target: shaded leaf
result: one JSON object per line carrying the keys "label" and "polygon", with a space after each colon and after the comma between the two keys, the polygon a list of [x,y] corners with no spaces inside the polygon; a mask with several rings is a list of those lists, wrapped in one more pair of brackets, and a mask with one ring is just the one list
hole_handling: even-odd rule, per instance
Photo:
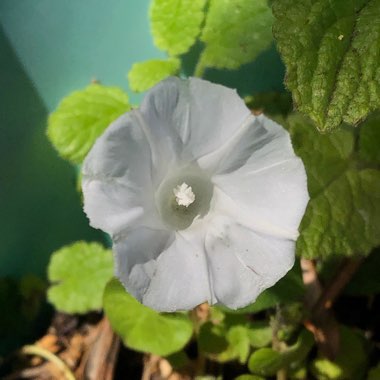
{"label": "shaded leaf", "polygon": [[380,171],[364,167],[355,152],[355,139],[353,130],[343,130],[327,135],[320,135],[311,127],[311,123],[297,114],[288,118],[289,130],[296,153],[301,157],[305,165],[307,173],[309,193],[311,198],[300,227],[301,234],[297,242],[297,253],[304,258],[327,257],[334,254],[348,256],[358,254],[365,255],[380,243],[380,194],[378,190],[380,186]]}
{"label": "shaded leaf", "polygon": [[170,355],[182,349],[189,340],[193,332],[192,325],[187,315],[179,313],[165,314],[161,314],[139,303],[135,298],[128,294],[118,280],[114,279],[107,284],[104,294],[104,309],[113,329],[118,333],[126,346],[138,351],[147,352],[163,356]]}

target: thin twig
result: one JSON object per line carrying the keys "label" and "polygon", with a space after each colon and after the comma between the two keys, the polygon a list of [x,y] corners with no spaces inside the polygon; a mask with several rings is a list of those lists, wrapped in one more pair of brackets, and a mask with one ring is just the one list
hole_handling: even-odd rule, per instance
{"label": "thin twig", "polygon": [[319,315],[323,310],[327,310],[331,308],[334,302],[351,279],[358,269],[362,263],[364,258],[362,257],[358,259],[347,259],[342,265],[339,269],[337,273],[332,280],[326,287],[320,296],[313,309],[313,313]]}
{"label": "thin twig", "polygon": [[36,345],[27,345],[23,347],[22,346],[21,353],[28,355],[32,355],[39,356],[55,364],[63,373],[67,380],[75,380],[75,378],[69,367],[57,356],[49,351],[43,348]]}

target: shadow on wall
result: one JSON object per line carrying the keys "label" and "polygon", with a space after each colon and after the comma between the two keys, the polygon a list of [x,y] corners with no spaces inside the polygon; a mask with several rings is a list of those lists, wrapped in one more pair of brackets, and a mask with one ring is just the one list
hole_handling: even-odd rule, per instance
{"label": "shadow on wall", "polygon": [[74,169],[67,163],[58,157],[45,135],[47,112],[32,83],[25,73],[2,29],[0,29],[0,97],[1,101],[0,122],[0,222],[1,239],[0,260],[0,276],[11,275],[19,276],[26,273],[45,275],[50,253],[64,245],[77,240],[101,240],[101,234],[89,227],[87,219],[81,209],[80,197],[75,188],[76,179]]}

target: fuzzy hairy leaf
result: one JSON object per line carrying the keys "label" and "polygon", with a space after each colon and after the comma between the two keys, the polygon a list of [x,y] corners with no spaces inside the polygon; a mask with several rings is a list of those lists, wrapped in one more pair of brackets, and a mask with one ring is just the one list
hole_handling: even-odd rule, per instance
{"label": "fuzzy hairy leaf", "polygon": [[200,31],[201,24],[204,18],[204,12],[205,0],[153,0],[151,4],[150,11],[151,28],[155,45],[159,48],[174,56],[181,54],[186,53],[194,43]]}
{"label": "fuzzy hairy leaf", "polygon": [[343,121],[354,125],[367,116],[369,112],[380,107],[380,0],[310,0],[306,1],[292,0],[274,0],[272,5],[273,13],[276,19],[273,30],[278,47],[287,68],[287,86],[292,92],[295,103],[300,111],[311,117],[320,131],[336,129]]}
{"label": "fuzzy hairy leaf", "polygon": [[132,90],[136,92],[143,92],[147,90],[152,87],[159,82],[169,76],[177,74],[180,68],[180,60],[176,58],[171,58],[164,60],[160,60],[158,59],[135,63],[132,67],[128,74],[129,85]]}
{"label": "fuzzy hairy leaf", "polygon": [[171,354],[178,351],[185,346],[191,337],[193,331],[191,322],[187,316],[179,313],[165,314],[161,314],[139,303],[135,298],[128,294],[118,280],[114,279],[107,284],[104,294],[104,306],[105,312],[110,321],[112,327],[121,337],[125,345],[138,351],[147,352],[163,356]]}
{"label": "fuzzy hairy leaf", "polygon": [[[375,168],[365,166],[356,151],[357,140],[361,141],[359,135],[355,137],[353,130],[343,130],[327,135],[320,135],[305,118],[296,115],[288,118],[289,129],[296,152],[303,160],[307,171],[309,192],[311,198],[300,228],[301,234],[297,242],[297,251],[299,255],[306,258],[327,257],[331,255],[352,255],[357,254],[366,255],[376,246],[380,243],[380,194],[378,190],[380,186],[380,171]],[[380,141],[372,141],[373,144],[379,144]]]}
{"label": "fuzzy hairy leaf", "polygon": [[268,5],[266,0],[211,0],[205,26],[201,35],[201,39],[206,45],[201,57],[201,64],[205,67],[236,69],[243,64],[251,62],[262,51],[269,47],[272,40],[272,33],[271,29],[273,20],[272,12]]}
{"label": "fuzzy hairy leaf", "polygon": [[48,291],[48,300],[59,310],[68,313],[84,313],[102,308],[102,300],[104,288],[113,275],[113,260],[111,251],[104,248],[98,243],[77,242],[73,244],[62,248],[55,252],[51,257],[48,269],[48,276],[52,284]]}
{"label": "fuzzy hairy leaf", "polygon": [[73,92],[62,100],[55,111],[49,116],[47,134],[51,142],[61,156],[76,164],[80,164],[96,140],[111,122],[124,113],[130,110],[129,99],[127,94],[117,87],[110,87],[97,84],[92,84],[82,90]]}

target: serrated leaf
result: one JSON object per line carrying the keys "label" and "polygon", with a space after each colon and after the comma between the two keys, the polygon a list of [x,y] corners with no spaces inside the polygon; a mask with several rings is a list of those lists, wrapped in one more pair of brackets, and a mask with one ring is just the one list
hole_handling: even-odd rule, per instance
{"label": "serrated leaf", "polygon": [[114,331],[119,334],[126,346],[138,351],[147,352],[163,356],[169,355],[182,349],[191,337],[193,331],[191,323],[187,315],[178,313],[168,314],[161,314],[139,303],[135,298],[128,294],[118,280],[114,279],[107,284],[104,294],[104,309]]}
{"label": "serrated leaf", "polygon": [[62,100],[55,111],[49,116],[48,123],[47,134],[51,142],[61,156],[75,164],[80,164],[96,140],[108,126],[114,120],[124,113],[130,110],[129,99],[127,94],[117,87],[110,87],[97,84],[92,84],[82,90],[73,92]]}
{"label": "serrated leaf", "polygon": [[297,242],[297,253],[301,256],[306,258],[327,257],[334,254],[341,255],[367,254],[376,246],[380,244],[380,194],[378,190],[380,186],[380,170],[363,168],[354,151],[354,136],[352,130],[342,130],[330,135],[321,135],[311,127],[310,121],[298,116],[288,118],[289,129],[296,152],[303,160],[307,171],[309,192],[311,198],[300,227],[301,234]]}
{"label": "serrated leaf", "polygon": [[205,48],[201,56],[200,66],[231,69],[236,69],[243,64],[253,61],[258,54],[270,46],[272,39],[272,26],[273,18],[271,10],[267,4],[267,0],[211,0],[204,28],[200,39],[205,43]]}
{"label": "serrated leaf", "polygon": [[153,0],[151,4],[149,16],[150,16],[152,34],[155,45],[159,48],[174,56],[181,54],[186,53],[195,42],[200,30],[201,25],[204,18],[204,12],[205,0]]}
{"label": "serrated leaf", "polygon": [[180,60],[176,58],[171,58],[164,60],[150,60],[142,62],[135,63],[132,67],[128,74],[129,85],[132,90],[136,92],[142,92],[147,90],[152,87],[159,82],[169,76],[177,74],[180,68]]}
{"label": "serrated leaf", "polygon": [[85,313],[102,308],[102,300],[104,288],[113,275],[113,263],[112,252],[104,248],[99,243],[89,243],[81,241],[62,248],[52,254],[48,269],[48,278],[52,284],[48,291],[48,300],[54,305],[56,309],[68,313]]}
{"label": "serrated leaf", "polygon": [[292,92],[295,103],[300,111],[311,117],[319,130],[324,131],[336,128],[343,122],[355,124],[362,119],[371,111],[380,107],[380,25],[378,21],[380,12],[380,0],[331,1],[327,0],[302,1],[296,0],[274,0],[272,6],[273,12],[276,19],[273,29],[278,48],[287,68],[286,84]]}

